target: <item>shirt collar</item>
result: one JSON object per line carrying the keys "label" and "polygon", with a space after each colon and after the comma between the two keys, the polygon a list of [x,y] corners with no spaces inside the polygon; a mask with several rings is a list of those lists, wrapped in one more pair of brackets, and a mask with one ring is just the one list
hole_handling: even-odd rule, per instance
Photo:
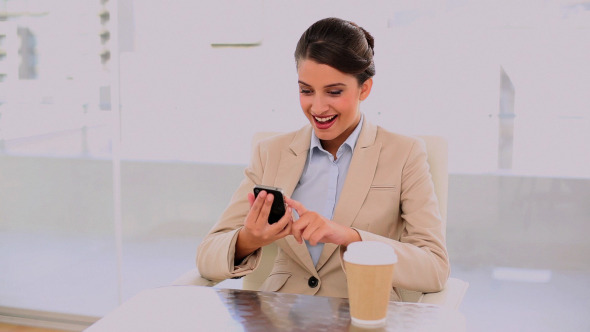
{"label": "shirt collar", "polygon": [[[355,129],[349,136],[342,145],[348,145],[353,152],[358,139],[364,120],[364,114],[361,113],[361,118]],[[314,129],[312,128],[310,149],[309,154],[310,152],[310,158],[315,148],[317,148],[321,151],[325,151],[323,148],[319,139],[316,135]]]}

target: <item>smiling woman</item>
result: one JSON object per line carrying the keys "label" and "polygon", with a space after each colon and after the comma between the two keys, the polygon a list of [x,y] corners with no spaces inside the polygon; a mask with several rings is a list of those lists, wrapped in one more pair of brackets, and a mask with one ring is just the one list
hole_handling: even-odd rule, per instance
{"label": "smiling woman", "polygon": [[[310,125],[290,133],[275,136],[260,143],[255,149],[244,179],[218,222],[199,246],[197,261],[200,274],[211,281],[240,277],[255,271],[261,256],[261,247],[275,242],[279,247],[276,263],[260,290],[338,297],[349,297],[340,254],[351,243],[361,241],[379,241],[391,246],[400,258],[391,287],[391,299],[400,300],[400,288],[429,292],[441,291],[449,275],[449,263],[443,233],[443,226],[424,148],[416,139],[392,133],[369,122],[360,111],[360,103],[370,95],[375,71],[372,35],[354,23],[336,18],[327,18],[314,23],[301,36],[295,51],[301,107]],[[251,189],[256,185],[280,186],[286,196],[287,212],[278,222],[269,225],[268,218],[274,196],[261,193],[254,199]]]}

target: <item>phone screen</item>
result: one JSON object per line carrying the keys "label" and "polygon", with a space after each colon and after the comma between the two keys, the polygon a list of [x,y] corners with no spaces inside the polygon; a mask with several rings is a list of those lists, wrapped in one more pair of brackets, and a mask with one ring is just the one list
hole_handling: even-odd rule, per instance
{"label": "phone screen", "polygon": [[273,194],[274,198],[268,220],[268,224],[273,224],[279,221],[284,215],[286,211],[285,209],[285,205],[283,196],[282,189],[279,188],[260,185],[256,185],[254,188],[254,194],[256,198],[262,189],[268,193]]}

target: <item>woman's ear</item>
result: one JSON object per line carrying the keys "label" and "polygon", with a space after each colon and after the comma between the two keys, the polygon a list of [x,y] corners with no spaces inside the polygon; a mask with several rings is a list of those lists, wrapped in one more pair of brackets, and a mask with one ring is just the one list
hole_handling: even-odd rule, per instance
{"label": "woman's ear", "polygon": [[359,97],[359,100],[362,101],[366,99],[369,95],[371,91],[373,83],[373,79],[372,78],[368,78],[361,86],[361,89]]}

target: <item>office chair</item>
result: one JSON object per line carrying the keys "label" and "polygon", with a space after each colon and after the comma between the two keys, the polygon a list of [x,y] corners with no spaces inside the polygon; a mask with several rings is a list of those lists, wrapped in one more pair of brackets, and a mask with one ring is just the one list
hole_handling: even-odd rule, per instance
{"label": "office chair", "polygon": [[[418,136],[425,145],[428,157],[427,159],[439,204],[445,236],[446,238],[447,207],[448,197],[448,145],[444,138],[436,136]],[[400,289],[402,301],[435,304],[457,310],[468,287],[468,283],[457,278],[449,278],[443,290],[435,293],[424,293]],[[258,290],[271,271],[274,260],[277,253],[277,247],[274,243],[263,247],[261,262],[258,268],[251,273],[243,277],[243,289]],[[200,275],[196,268],[185,273],[174,281],[172,285],[188,285],[213,286],[220,282],[206,279]],[[252,137],[252,148],[260,141],[279,133],[275,132],[259,132]]]}

